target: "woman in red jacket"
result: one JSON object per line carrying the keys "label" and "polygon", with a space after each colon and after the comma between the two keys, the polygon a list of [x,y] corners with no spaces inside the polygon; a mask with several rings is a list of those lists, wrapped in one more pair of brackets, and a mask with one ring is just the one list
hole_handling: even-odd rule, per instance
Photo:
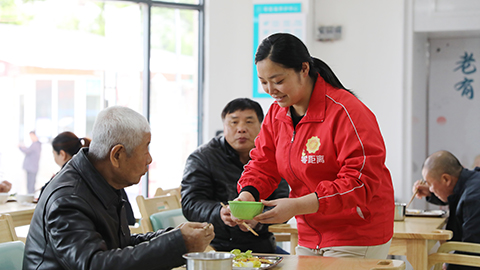
{"label": "woman in red jacket", "polygon": [[[394,204],[393,186],[390,174],[384,163],[386,154],[385,145],[374,114],[348,90],[343,86],[333,72],[323,61],[311,57],[305,45],[293,35],[281,33],[269,36],[261,43],[255,57],[258,75],[265,91],[275,99],[268,112],[255,143],[256,147],[250,152],[251,159],[238,183],[239,200],[250,201],[261,200],[267,206],[276,207],[254,218],[261,223],[282,223],[295,216],[299,234],[299,246],[295,249],[299,255],[315,255],[339,257],[386,258],[393,234]],[[277,186],[282,178],[286,179],[291,188],[290,198],[264,201]]]}

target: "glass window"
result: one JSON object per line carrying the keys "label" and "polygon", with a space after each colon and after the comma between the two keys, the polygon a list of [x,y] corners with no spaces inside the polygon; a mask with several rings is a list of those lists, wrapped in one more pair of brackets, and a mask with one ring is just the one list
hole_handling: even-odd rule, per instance
{"label": "glass window", "polygon": [[74,110],[75,106],[74,99],[74,85],[75,87],[74,81],[71,80],[67,81],[59,81],[58,84],[58,122],[57,120],[58,125],[57,134],[65,131],[71,131],[75,130],[74,127]]}
{"label": "glass window", "polygon": [[[92,126],[98,112],[106,106],[118,105],[130,107],[141,113],[143,109],[142,102],[143,95],[142,80],[143,65],[142,46],[142,12],[139,4],[120,1],[102,1],[40,0],[20,1],[6,0],[0,2],[0,67],[0,99],[7,98],[11,100],[9,110],[20,114],[12,119],[3,119],[1,124],[10,126],[15,135],[8,139],[13,147],[1,148],[1,156],[11,157],[13,166],[0,165],[3,176],[13,182],[12,192],[26,193],[25,176],[22,169],[23,155],[16,147],[18,141],[29,144],[28,132],[35,129],[42,143],[42,150],[36,188],[42,187],[60,168],[54,161],[52,154],[51,141],[59,132],[72,131],[79,137],[90,137]],[[140,187],[135,186],[128,191],[135,202],[135,195],[140,194]]]}
{"label": "glass window", "polygon": [[158,7],[153,7],[151,21],[151,77],[150,120],[152,129],[151,152],[153,160],[149,172],[149,195],[153,195],[158,187],[165,189],[178,187],[181,182],[186,159],[191,152],[197,147],[198,123],[197,113],[198,93],[198,10],[186,10]]}
{"label": "glass window", "polygon": [[[144,85],[144,43],[143,33],[147,33],[142,10],[151,4],[155,5],[155,1],[47,0],[30,0],[26,1],[4,0],[0,2],[0,115],[7,115],[18,112],[11,117],[0,117],[0,126],[11,126],[11,132],[2,133],[0,143],[0,176],[14,183],[11,193],[26,193],[26,175],[22,169],[23,155],[17,148],[18,143],[30,144],[28,132],[35,129],[42,143],[42,149],[36,187],[38,191],[60,168],[53,160],[51,142],[59,132],[72,131],[79,137],[91,137],[92,128],[97,115],[103,108],[116,105],[129,107],[141,113],[145,112]],[[151,149],[153,161],[149,171],[149,195],[153,196],[157,187],[168,188],[179,186],[186,158],[198,146],[198,55],[199,11],[190,7],[204,1],[194,0],[176,0],[164,7],[151,7],[150,95],[147,99],[150,107],[149,117],[152,128],[152,140]],[[138,218],[139,216],[135,198],[142,190],[140,184],[125,188]],[[177,3],[180,9],[172,8]]]}
{"label": "glass window", "polygon": [[34,115],[36,120],[33,127],[27,132],[35,130],[37,135],[41,142],[46,142],[51,138],[52,134],[52,108],[52,80],[36,80],[35,105],[35,111],[31,110],[29,115]]}

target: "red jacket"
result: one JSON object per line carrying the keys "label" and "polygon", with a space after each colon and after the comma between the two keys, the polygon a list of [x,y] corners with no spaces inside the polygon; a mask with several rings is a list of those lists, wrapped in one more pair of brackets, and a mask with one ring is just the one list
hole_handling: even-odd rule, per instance
{"label": "red jacket", "polygon": [[291,188],[290,198],[299,197],[316,192],[319,199],[319,207],[318,212],[306,215],[296,216],[299,238],[299,245],[310,248],[320,248],[334,246],[368,246],[384,244],[393,237],[394,202],[394,193],[390,174],[384,163],[386,154],[384,142],[374,115],[365,105],[349,92],[332,87],[319,76],[315,85],[306,114],[294,129],[288,108],[281,108],[276,102],[271,105],[255,143],[256,147],[250,153],[252,159],[246,166],[238,185],[238,191],[247,186],[253,186],[259,191],[261,200],[267,198],[273,191],[282,178],[286,179]]}

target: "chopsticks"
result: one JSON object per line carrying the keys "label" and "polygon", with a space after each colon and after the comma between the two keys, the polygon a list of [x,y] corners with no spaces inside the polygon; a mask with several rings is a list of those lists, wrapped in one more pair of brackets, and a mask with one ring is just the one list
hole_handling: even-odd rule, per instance
{"label": "chopsticks", "polygon": [[[256,236],[259,236],[258,233],[253,230],[247,223],[243,222],[242,225],[246,227],[250,232]],[[223,206],[222,207],[226,208],[227,206],[222,202],[219,203]]]}
{"label": "chopsticks", "polygon": [[[417,188],[413,194],[410,200],[406,206],[406,208],[408,208],[410,204],[411,204],[419,190],[418,187]],[[420,186],[421,185],[425,184],[425,180],[423,180],[420,182]]]}

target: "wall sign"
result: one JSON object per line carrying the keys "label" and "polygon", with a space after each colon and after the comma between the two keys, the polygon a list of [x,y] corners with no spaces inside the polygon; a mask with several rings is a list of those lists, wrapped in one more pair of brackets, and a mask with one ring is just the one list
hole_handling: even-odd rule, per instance
{"label": "wall sign", "polygon": [[302,3],[281,3],[275,4],[254,4],[253,39],[253,98],[260,98],[271,97],[266,93],[265,93],[258,79],[256,67],[254,61],[255,54],[259,45],[263,39],[274,33],[283,32],[293,34],[305,42],[306,14],[302,9]]}
{"label": "wall sign", "polygon": [[476,156],[480,154],[480,99],[478,94],[480,90],[480,67],[477,61],[480,55],[480,38],[448,38],[430,39],[430,58],[428,100],[428,154],[441,150],[447,150],[453,153],[460,161],[464,167],[470,168]]}

